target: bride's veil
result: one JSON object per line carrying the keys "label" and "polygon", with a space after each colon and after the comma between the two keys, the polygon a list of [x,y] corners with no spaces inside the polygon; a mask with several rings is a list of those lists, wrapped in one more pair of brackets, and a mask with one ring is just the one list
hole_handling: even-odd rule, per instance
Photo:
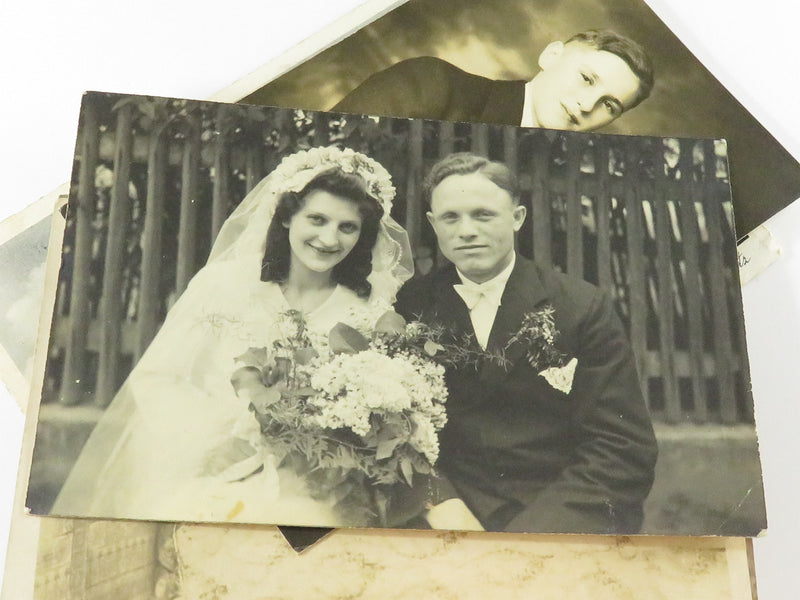
{"label": "bride's veil", "polygon": [[[237,310],[251,310],[242,291],[259,281],[268,228],[281,195],[287,191],[300,191],[319,174],[334,168],[361,176],[368,192],[384,209],[377,240],[373,249],[372,272],[367,280],[372,284],[371,303],[391,304],[399,288],[413,273],[413,261],[407,233],[389,216],[395,192],[389,173],[378,163],[365,155],[349,149],[322,147],[298,152],[288,156],[250,192],[224,223],[214,243],[208,260],[169,312],[159,332],[105,412],[89,438],[60,493],[51,513],[66,516],[119,517],[149,518],[147,515],[115,514],[113,496],[127,494],[126,477],[156,494],[158,486],[146,471],[139,474],[139,459],[129,446],[144,454],[141,461],[164,462],[166,475],[172,467],[181,463],[198,439],[211,436],[226,416],[211,384],[199,383],[204,381],[203,362],[213,338],[203,337],[197,326],[200,311],[214,312],[221,328],[236,321]],[[179,424],[160,429],[158,424],[176,420]],[[181,386],[192,389],[182,395]],[[178,391],[167,395],[165,388]]]}
{"label": "bride's veil", "polygon": [[322,147],[298,152],[283,159],[276,169],[256,186],[224,223],[215,241],[208,260],[209,264],[220,261],[240,261],[263,255],[268,227],[281,195],[287,191],[300,191],[314,178],[325,171],[337,168],[347,173],[354,173],[364,180],[368,193],[381,204],[384,212],[377,240],[373,250],[372,271],[369,280],[378,296],[392,301],[401,284],[413,275],[413,259],[407,233],[390,215],[395,192],[390,175],[382,165],[363,154],[349,149],[341,150],[335,147]]}

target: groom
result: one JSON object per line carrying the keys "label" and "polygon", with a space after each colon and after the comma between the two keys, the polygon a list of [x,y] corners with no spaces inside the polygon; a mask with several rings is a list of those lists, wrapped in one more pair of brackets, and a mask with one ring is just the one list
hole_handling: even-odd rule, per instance
{"label": "groom", "polygon": [[[514,238],[525,220],[526,207],[519,205],[515,179],[507,166],[469,153],[450,154],[434,166],[426,181],[426,195],[430,202],[429,218],[442,252],[453,264],[440,271],[406,284],[398,296],[397,310],[405,317],[442,325],[458,339],[468,334],[473,350],[506,355],[504,367],[486,359],[481,365],[448,370],[448,422],[440,437],[440,457],[436,467],[443,480],[440,498],[453,497],[430,511],[445,513],[437,526],[459,528],[450,521],[445,507],[467,507],[486,531],[617,533],[638,533],[643,519],[642,505],[651,488],[657,451],[653,431],[626,335],[607,294],[590,284],[529,261],[515,253]],[[550,308],[557,333],[553,344],[546,340],[543,346],[529,334],[509,343],[526,319],[547,314]]]}
{"label": "groom", "polygon": [[610,123],[648,97],[654,84],[652,60],[640,44],[611,30],[588,30],[563,41],[550,42],[538,57],[539,72],[530,80],[494,80],[466,72],[447,62],[433,57],[418,57],[402,61],[369,77],[336,105],[334,111],[371,114],[378,113],[392,116],[478,122],[582,131],[595,130]]}

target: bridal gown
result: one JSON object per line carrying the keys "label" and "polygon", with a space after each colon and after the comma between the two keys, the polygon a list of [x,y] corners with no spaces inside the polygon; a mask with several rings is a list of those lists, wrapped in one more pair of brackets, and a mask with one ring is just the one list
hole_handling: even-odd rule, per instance
{"label": "bridal gown", "polygon": [[[210,452],[234,436],[245,439],[259,436],[258,426],[246,400],[236,396],[230,381],[236,366],[234,359],[251,348],[271,347],[273,341],[286,335],[286,312],[291,309],[277,284],[260,281],[253,273],[239,272],[224,263],[208,265],[198,274],[170,312],[163,327],[95,428],[60,494],[51,514],[100,518],[126,518],[169,521],[226,522],[330,526],[344,525],[331,504],[310,498],[301,479],[288,469],[278,467],[266,444],[260,444],[258,454],[248,459],[247,469],[238,475],[229,470],[215,476],[204,474],[204,466]],[[364,300],[340,284],[320,306],[304,316],[310,340],[322,357],[327,351],[327,333],[340,321],[368,334],[379,317],[391,307],[385,302]],[[258,470],[239,482],[231,479]]]}

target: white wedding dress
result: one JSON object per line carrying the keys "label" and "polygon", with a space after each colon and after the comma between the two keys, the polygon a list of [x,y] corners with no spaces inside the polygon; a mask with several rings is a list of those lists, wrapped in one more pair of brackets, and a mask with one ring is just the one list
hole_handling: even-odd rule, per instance
{"label": "white wedding dress", "polygon": [[[230,264],[220,263],[203,268],[168,316],[169,335],[158,335],[85,446],[51,513],[56,515],[157,520],[233,522],[328,526],[343,525],[330,504],[310,499],[302,481],[288,469],[277,469],[267,443],[258,444],[259,453],[247,461],[252,468],[254,459],[264,468],[240,481],[231,481],[230,471],[214,476],[204,474],[204,464],[212,450],[234,437],[259,437],[258,425],[246,401],[236,395],[230,381],[236,367],[233,360],[251,348],[270,347],[274,340],[287,334],[281,331],[289,306],[277,284],[259,281],[255,274],[230,269]],[[312,344],[323,357],[327,352],[327,333],[340,321],[368,335],[377,319],[391,306],[386,302],[362,299],[340,284],[321,306],[304,316]]]}

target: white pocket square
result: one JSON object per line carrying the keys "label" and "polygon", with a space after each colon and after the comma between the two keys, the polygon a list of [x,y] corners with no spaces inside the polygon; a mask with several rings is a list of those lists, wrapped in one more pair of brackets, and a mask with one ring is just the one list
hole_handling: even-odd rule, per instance
{"label": "white pocket square", "polygon": [[561,367],[553,367],[542,370],[539,374],[554,388],[566,394],[570,393],[575,372],[578,362],[577,358],[573,358],[567,364]]}

